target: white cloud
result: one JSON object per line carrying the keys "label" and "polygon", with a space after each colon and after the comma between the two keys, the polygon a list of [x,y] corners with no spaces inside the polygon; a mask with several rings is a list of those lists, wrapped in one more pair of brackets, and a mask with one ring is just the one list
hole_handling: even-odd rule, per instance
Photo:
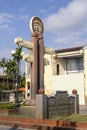
{"label": "white cloud", "polygon": [[20,14],[21,13],[25,13],[27,9],[25,8],[27,7],[23,7],[19,9]]}
{"label": "white cloud", "polygon": [[5,57],[7,59],[11,58],[11,50],[9,48],[5,48],[2,50],[0,50],[0,59],[1,61],[2,57]]}
{"label": "white cloud", "polygon": [[56,13],[51,15],[46,19],[45,20],[45,27],[47,31],[52,31],[56,30],[54,31],[63,30],[63,31],[66,30],[76,28],[80,27],[80,25],[81,27],[83,23],[84,25],[86,21],[87,23],[87,0],[75,0],[69,4],[66,8],[62,8]]}
{"label": "white cloud", "polygon": [[68,4],[68,6],[61,8],[60,8],[58,12],[54,14],[52,14],[44,20],[45,26],[45,28],[46,32],[51,33],[52,33],[54,38],[53,37],[52,42],[59,45],[60,47],[62,43],[62,46],[66,47],[71,44],[73,46],[78,45],[82,43],[87,41],[87,38],[84,36],[87,35],[87,0],[73,0],[72,2]]}
{"label": "white cloud", "polygon": [[49,2],[52,2],[56,0],[54,0],[49,0]]}
{"label": "white cloud", "polygon": [[12,21],[13,17],[14,18],[12,15],[6,13],[0,13],[0,24],[7,23],[13,22]]}
{"label": "white cloud", "polygon": [[27,15],[19,15],[18,18],[18,20],[27,21],[28,23],[29,19],[29,16]]}
{"label": "white cloud", "polygon": [[7,24],[2,24],[4,25],[0,25],[0,29],[8,29],[9,27],[9,25]]}
{"label": "white cloud", "polygon": [[[0,13],[0,29],[7,31],[11,33],[15,32],[15,26],[14,27],[13,23],[16,24],[17,21],[18,24],[18,21],[25,21],[26,22],[27,21],[28,23],[28,15],[20,15],[22,14],[15,16],[17,15],[14,15],[6,13]],[[14,22],[15,22],[15,23],[14,23]]]}
{"label": "white cloud", "polygon": [[47,12],[47,10],[45,9],[40,9],[39,12],[43,14]]}
{"label": "white cloud", "polygon": [[15,21],[15,17],[13,15],[6,13],[0,13],[0,29],[5,30],[12,33],[14,31],[14,27],[11,26],[11,22],[12,24],[14,19]]}

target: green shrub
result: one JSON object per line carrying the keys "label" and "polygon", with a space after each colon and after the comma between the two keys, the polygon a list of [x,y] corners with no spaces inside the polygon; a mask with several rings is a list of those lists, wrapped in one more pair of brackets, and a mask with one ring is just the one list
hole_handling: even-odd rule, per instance
{"label": "green shrub", "polygon": [[59,116],[53,119],[58,120],[68,121],[77,122],[87,122],[87,115],[74,114],[67,116]]}
{"label": "green shrub", "polygon": [[10,109],[14,109],[14,104],[10,104],[12,103],[8,104],[0,104],[0,110]]}

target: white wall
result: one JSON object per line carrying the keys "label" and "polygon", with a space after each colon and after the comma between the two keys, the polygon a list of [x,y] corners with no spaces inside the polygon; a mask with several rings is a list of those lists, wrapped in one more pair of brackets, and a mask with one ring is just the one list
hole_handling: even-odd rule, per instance
{"label": "white wall", "polygon": [[58,90],[67,90],[69,94],[72,94],[72,90],[75,89],[78,91],[79,97],[79,102],[82,106],[83,105],[85,104],[84,95],[84,74],[82,73],[76,74],[78,73],[73,73],[75,74],[61,75],[53,76],[52,79],[52,89],[53,91]]}
{"label": "white wall", "polygon": [[52,66],[52,61],[53,63],[52,58],[52,56],[47,54],[45,54],[44,58],[47,58],[49,62],[49,65],[45,66],[44,69],[44,82],[45,90],[45,94],[50,95],[51,93],[51,89],[50,91],[52,84],[52,69],[53,71]]}

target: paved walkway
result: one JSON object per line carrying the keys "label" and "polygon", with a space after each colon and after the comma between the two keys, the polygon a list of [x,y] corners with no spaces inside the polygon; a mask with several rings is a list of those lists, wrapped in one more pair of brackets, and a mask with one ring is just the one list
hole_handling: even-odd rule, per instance
{"label": "paved walkway", "polygon": [[80,105],[79,108],[79,113],[82,114],[87,114],[87,105]]}
{"label": "paved walkway", "polygon": [[0,129],[1,130],[31,130],[33,129],[21,128],[15,126],[11,127],[13,126],[2,126],[1,124]]}

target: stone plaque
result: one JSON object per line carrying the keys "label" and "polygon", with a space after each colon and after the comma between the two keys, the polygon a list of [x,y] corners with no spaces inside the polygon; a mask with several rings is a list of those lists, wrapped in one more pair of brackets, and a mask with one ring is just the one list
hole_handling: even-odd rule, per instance
{"label": "stone plaque", "polygon": [[44,30],[43,23],[39,17],[32,17],[30,21],[30,27],[31,33],[34,33],[38,35],[42,35]]}

